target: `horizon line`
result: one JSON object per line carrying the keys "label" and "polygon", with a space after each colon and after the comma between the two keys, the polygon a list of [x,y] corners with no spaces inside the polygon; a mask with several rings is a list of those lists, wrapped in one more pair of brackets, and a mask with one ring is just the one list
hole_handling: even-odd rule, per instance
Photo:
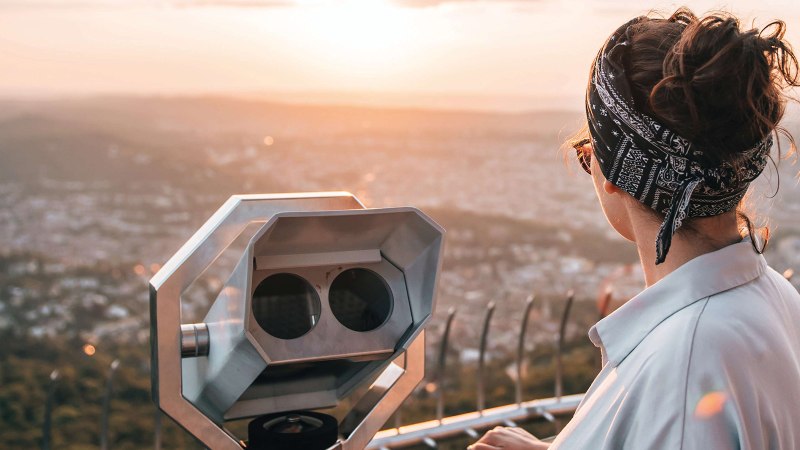
{"label": "horizon line", "polygon": [[511,93],[491,94],[447,92],[391,91],[380,92],[368,91],[330,91],[320,90],[298,91],[199,91],[195,92],[141,91],[74,92],[66,91],[30,91],[24,92],[0,89],[0,102],[35,102],[125,98],[150,99],[223,99],[291,105],[351,107],[483,113],[520,114],[550,111],[558,111],[570,113],[578,113],[583,111],[583,104],[558,97],[545,98],[534,95],[520,95]]}

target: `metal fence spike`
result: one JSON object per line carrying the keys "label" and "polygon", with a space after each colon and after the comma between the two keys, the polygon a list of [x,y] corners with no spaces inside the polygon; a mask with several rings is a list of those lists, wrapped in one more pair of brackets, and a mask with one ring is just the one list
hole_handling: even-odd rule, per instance
{"label": "metal fence spike", "polygon": [[42,450],[50,450],[51,446],[52,414],[55,404],[55,391],[57,386],[57,382],[60,377],[61,376],[57,368],[50,373],[50,381],[48,385],[47,395],[46,399],[42,433]]}
{"label": "metal fence spike", "polygon": [[556,399],[560,399],[563,394],[563,363],[562,358],[563,354],[563,350],[567,325],[571,308],[574,298],[574,290],[568,290],[565,307],[562,314],[559,330],[556,348],[556,367],[554,395]]}
{"label": "metal fence spike", "polygon": [[[555,386],[555,397],[557,401],[561,400],[563,393],[563,354],[566,330],[569,318],[570,311],[574,300],[574,290],[568,290],[567,295],[566,304],[561,318],[556,349],[556,363]],[[556,419],[554,422],[557,434],[561,429],[561,425],[560,421]]]}
{"label": "metal fence spike", "polygon": [[531,311],[535,296],[532,294],[528,296],[526,301],[519,333],[516,361],[516,370],[517,376],[515,382],[515,399],[517,404],[521,406],[522,400],[522,392],[523,364],[525,349],[525,337]]}
{"label": "metal fence spike", "polygon": [[101,450],[108,450],[109,446],[109,426],[110,406],[113,388],[113,381],[114,375],[119,367],[120,363],[119,359],[115,359],[110,365],[105,392],[103,400],[101,425],[100,444]]}
{"label": "metal fence spike", "polygon": [[445,326],[440,343],[437,364],[437,368],[435,373],[436,393],[436,418],[441,423],[444,412],[444,384],[446,372],[446,365],[449,337],[452,325],[457,309],[452,306],[448,312]]}
{"label": "metal fence spike", "polygon": [[485,408],[485,389],[484,382],[485,354],[486,350],[491,319],[495,309],[495,305],[494,301],[490,301],[487,307],[484,319],[480,342],[477,379],[477,409],[480,414],[482,414]]}

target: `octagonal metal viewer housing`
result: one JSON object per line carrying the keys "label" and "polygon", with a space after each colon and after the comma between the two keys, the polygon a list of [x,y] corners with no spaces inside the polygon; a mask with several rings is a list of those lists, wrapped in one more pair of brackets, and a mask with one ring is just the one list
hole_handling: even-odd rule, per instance
{"label": "octagonal metal viewer housing", "polygon": [[[349,193],[233,196],[151,280],[151,300],[154,397],[160,408],[211,448],[240,448],[240,440],[224,428],[225,421],[284,411],[322,409],[334,412],[340,424],[339,448],[363,448],[424,375],[424,326],[434,310],[437,277],[441,266],[443,229],[414,207],[366,209]],[[180,294],[252,223],[261,223],[201,324],[180,323]]]}

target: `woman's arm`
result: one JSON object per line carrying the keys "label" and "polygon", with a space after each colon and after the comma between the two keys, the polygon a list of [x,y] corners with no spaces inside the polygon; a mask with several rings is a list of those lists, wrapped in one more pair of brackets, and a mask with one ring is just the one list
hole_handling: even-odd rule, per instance
{"label": "woman's arm", "polygon": [[504,427],[498,426],[484,434],[482,438],[475,443],[468,447],[468,450],[496,450],[500,449],[507,450],[545,450],[549,448],[550,444],[541,441],[523,429],[516,427]]}

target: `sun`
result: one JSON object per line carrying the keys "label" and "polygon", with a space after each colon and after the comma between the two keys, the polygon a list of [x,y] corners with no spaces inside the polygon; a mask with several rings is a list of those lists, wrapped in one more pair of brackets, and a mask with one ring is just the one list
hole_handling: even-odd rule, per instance
{"label": "sun", "polygon": [[376,0],[350,0],[341,2],[321,4],[309,9],[302,22],[304,29],[299,30],[306,50],[327,70],[344,71],[352,75],[380,75],[405,58],[409,56],[413,39],[412,24],[404,10],[386,1]]}

